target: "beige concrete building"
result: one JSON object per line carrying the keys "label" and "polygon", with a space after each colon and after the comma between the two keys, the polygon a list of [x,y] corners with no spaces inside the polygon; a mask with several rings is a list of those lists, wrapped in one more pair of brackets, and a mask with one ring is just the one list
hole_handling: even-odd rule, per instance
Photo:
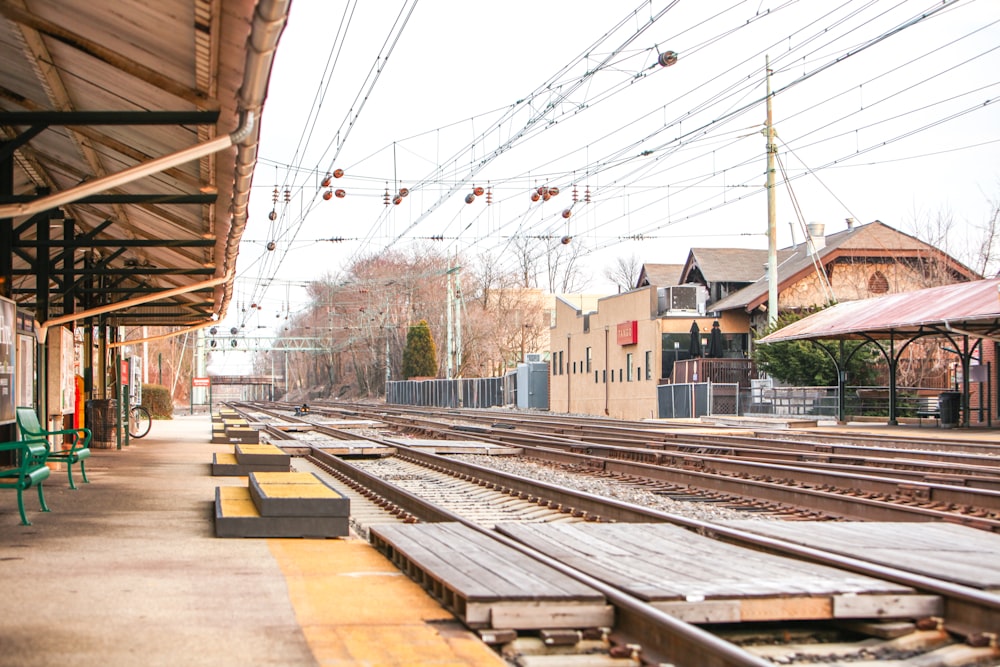
{"label": "beige concrete building", "polygon": [[[692,323],[698,325],[700,342],[705,351],[713,322],[718,321],[723,337],[722,358],[747,359],[754,329],[767,325],[767,251],[740,249],[691,249],[685,265],[645,264],[635,290],[599,299],[596,310],[587,310],[557,298],[550,336],[550,411],[578,413],[629,419],[657,417],[657,385],[670,383],[675,361],[691,358]],[[910,291],[933,284],[955,283],[977,278],[972,271],[939,250],[877,221],[864,225],[849,224],[846,230],[825,237],[820,227],[812,227],[812,239],[778,252],[779,303],[782,311],[794,311],[886,293]]]}

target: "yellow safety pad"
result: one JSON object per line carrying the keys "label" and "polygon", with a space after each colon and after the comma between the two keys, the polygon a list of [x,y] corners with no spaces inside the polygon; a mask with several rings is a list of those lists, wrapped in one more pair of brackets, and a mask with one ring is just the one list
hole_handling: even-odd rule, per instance
{"label": "yellow safety pad", "polygon": [[222,464],[235,465],[238,463],[236,457],[234,453],[215,453],[215,463]]}
{"label": "yellow safety pad", "polygon": [[281,449],[274,445],[268,444],[240,444],[236,447],[242,452],[248,454],[274,454],[283,455],[284,453]]}
{"label": "yellow safety pad", "polygon": [[248,487],[226,486],[224,487],[219,487],[219,497],[223,517],[229,518],[238,517],[258,517],[259,513],[250,495]]}
{"label": "yellow safety pad", "polygon": [[254,477],[259,484],[274,484],[278,483],[283,484],[315,484],[320,483],[315,476],[309,472],[254,472]]}
{"label": "yellow safety pad", "polygon": [[466,667],[471,666],[504,667],[507,663],[470,633],[445,631],[433,621],[453,620],[453,616],[441,607],[419,586],[404,575],[389,561],[365,542],[356,539],[326,540],[269,539],[268,544],[284,575],[296,616],[315,658],[320,665],[336,667],[358,666],[411,667]]}
{"label": "yellow safety pad", "polygon": [[269,498],[339,498],[343,496],[324,484],[318,482],[314,484],[257,484],[264,497]]}

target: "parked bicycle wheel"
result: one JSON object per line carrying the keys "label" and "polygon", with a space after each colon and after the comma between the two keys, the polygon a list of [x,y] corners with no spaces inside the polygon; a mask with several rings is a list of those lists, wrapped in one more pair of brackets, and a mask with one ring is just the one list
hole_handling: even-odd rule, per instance
{"label": "parked bicycle wheel", "polygon": [[133,438],[141,438],[149,433],[151,426],[151,417],[149,411],[145,408],[141,406],[135,406],[130,409],[129,428],[129,435]]}

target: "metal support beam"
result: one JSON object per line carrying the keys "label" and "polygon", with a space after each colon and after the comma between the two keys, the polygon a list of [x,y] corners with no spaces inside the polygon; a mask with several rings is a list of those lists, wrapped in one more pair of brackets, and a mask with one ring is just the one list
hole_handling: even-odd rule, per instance
{"label": "metal support beam", "polygon": [[[13,256],[11,250],[0,251],[0,296],[10,296],[13,284]],[[13,193],[14,167],[12,155],[4,156],[0,154],[0,196],[7,196]],[[0,248],[12,249],[15,237],[12,218],[0,218]],[[0,153],[7,144],[0,143]]]}
{"label": "metal support beam", "polygon": [[19,125],[39,126],[122,125],[136,126],[141,125],[214,125],[218,120],[219,110],[197,111],[65,111],[40,110],[38,111],[0,111],[0,125],[14,126]]}
{"label": "metal support beam", "polygon": [[[191,193],[173,194],[115,194],[103,193],[88,196],[77,200],[75,204],[147,204],[180,205],[184,204],[199,205],[215,204],[218,194]],[[32,202],[39,197],[31,195],[12,195],[0,197],[0,204],[20,204]]]}

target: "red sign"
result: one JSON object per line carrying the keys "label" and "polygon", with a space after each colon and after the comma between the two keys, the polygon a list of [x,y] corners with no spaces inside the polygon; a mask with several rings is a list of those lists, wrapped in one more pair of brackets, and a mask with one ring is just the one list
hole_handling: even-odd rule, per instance
{"label": "red sign", "polygon": [[192,386],[197,387],[210,387],[210,379],[207,377],[193,377],[192,380]]}
{"label": "red sign", "polygon": [[638,341],[638,322],[634,320],[617,324],[617,343],[620,345],[625,345],[636,344]]}

